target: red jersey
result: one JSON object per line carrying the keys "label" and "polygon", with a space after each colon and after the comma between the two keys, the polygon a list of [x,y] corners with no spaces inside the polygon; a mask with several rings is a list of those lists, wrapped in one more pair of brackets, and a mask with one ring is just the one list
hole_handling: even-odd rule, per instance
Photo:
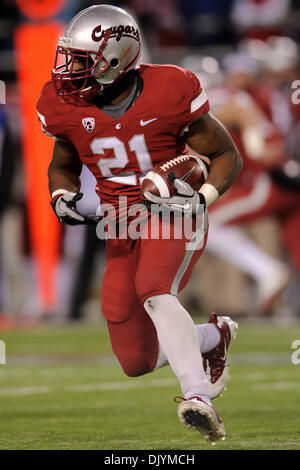
{"label": "red jersey", "polygon": [[[262,111],[259,105],[248,92],[241,90],[234,90],[225,86],[208,90],[212,111],[218,115],[218,108],[226,108],[227,105],[235,102],[244,108],[251,111],[254,104],[260,111],[257,117],[257,125],[262,137],[266,143],[269,142],[282,142],[282,138],[279,134],[275,126]],[[241,155],[243,160],[243,168],[236,180],[235,184],[240,183],[247,186],[251,186],[256,177],[260,173],[264,173],[269,170],[265,165],[260,162],[259,158],[255,159],[248,154],[244,143],[241,129],[234,126],[229,126],[226,122],[225,124]]]}
{"label": "red jersey", "polygon": [[112,118],[99,109],[95,104],[86,102],[77,96],[66,101],[57,95],[52,81],[47,82],[43,88],[37,104],[37,110],[44,131],[54,136],[65,139],[73,144],[77,150],[81,161],[89,168],[96,178],[96,191],[102,203],[108,203],[118,206],[120,196],[128,196],[128,206],[140,202],[139,192],[142,176],[156,164],[173,158],[184,150],[184,143],[180,138],[184,128],[210,109],[207,97],[197,78],[192,72],[173,65],[154,65],[142,64],[138,70],[143,82],[143,89],[136,101],[120,118]]}

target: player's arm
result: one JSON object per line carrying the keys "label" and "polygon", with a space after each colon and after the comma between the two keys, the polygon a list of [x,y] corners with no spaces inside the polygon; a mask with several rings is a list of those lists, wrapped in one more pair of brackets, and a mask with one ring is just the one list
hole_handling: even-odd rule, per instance
{"label": "player's arm", "polygon": [[77,193],[80,189],[80,176],[82,168],[82,164],[80,160],[76,148],[69,142],[60,140],[56,140],[54,146],[52,159],[48,169],[49,189],[51,195],[59,190],[63,190]]}
{"label": "player's arm", "polygon": [[[216,107],[213,114],[225,125],[227,129],[234,127],[240,131],[243,143],[247,156],[255,161],[267,169],[275,167],[283,163],[285,153],[283,140],[276,133],[272,124],[265,119],[255,104],[251,103],[246,106],[242,105],[238,102],[232,102]],[[266,138],[263,129],[268,129],[268,138]]]}
{"label": "player's arm", "polygon": [[242,168],[242,159],[233,141],[228,132],[218,119],[217,119],[209,113],[205,113],[195,122],[190,125],[186,138],[187,145],[201,155],[207,156],[211,162],[208,177],[205,183],[199,191],[204,195],[207,205],[209,205],[213,202],[230,187]]}
{"label": "player's arm", "polygon": [[83,195],[80,191],[80,176],[82,168],[82,164],[80,160],[76,149],[70,142],[58,140],[55,143],[51,162],[48,169],[49,189],[51,196],[51,205],[60,222],[64,222],[71,225],[98,223],[99,217],[93,216],[87,216],[79,213],[76,208],[76,202],[81,199]]}
{"label": "player's arm", "polygon": [[176,194],[169,198],[165,198],[154,195],[148,192],[147,199],[152,202],[162,204],[173,210],[185,210],[186,206],[194,215],[211,204],[230,187],[236,177],[242,169],[242,160],[236,147],[225,127],[215,118],[210,113],[205,113],[196,121],[190,125],[186,137],[186,141],[189,147],[199,154],[207,157],[210,161],[210,170],[206,181],[197,192],[186,182],[177,178],[171,173],[169,177],[176,190]]}

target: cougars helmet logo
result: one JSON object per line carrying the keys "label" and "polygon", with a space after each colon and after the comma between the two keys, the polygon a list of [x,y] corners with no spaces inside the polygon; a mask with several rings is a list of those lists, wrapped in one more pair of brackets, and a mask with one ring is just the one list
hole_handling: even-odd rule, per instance
{"label": "cougars helmet logo", "polygon": [[[87,101],[93,100],[95,92],[99,96],[104,90],[104,86],[112,84],[128,71],[136,69],[138,65],[141,46],[139,27],[135,19],[123,9],[110,5],[93,5],[78,13],[68,24],[63,36],[59,40],[56,55],[55,64],[52,74],[57,93],[61,96],[76,94]],[[75,65],[79,59],[83,67],[78,71]]]}

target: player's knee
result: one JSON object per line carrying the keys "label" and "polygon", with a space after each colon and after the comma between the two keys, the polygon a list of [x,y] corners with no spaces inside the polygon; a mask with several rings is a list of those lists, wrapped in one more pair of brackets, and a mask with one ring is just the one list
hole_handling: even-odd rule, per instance
{"label": "player's knee", "polygon": [[145,272],[136,274],[135,283],[136,292],[142,304],[150,297],[161,294],[162,292],[162,286],[158,283],[157,278],[157,273],[146,273]]}
{"label": "player's knee", "polygon": [[121,365],[124,372],[127,376],[132,377],[136,377],[149,373],[152,369],[153,368],[149,361],[145,357],[141,356],[135,357],[129,357],[125,359],[120,360]]}

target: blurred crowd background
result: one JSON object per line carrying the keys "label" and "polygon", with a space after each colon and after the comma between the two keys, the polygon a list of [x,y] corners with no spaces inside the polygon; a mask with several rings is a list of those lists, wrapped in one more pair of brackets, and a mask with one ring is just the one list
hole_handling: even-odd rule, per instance
{"label": "blurred crowd background", "polygon": [[[300,0],[136,0],[101,2],[78,0],[33,0],[21,1],[1,0],[0,5],[0,78],[5,84],[5,96],[0,106],[0,329],[37,321],[52,320],[77,320],[98,321],[101,316],[100,291],[105,261],[105,243],[96,238],[94,228],[63,226],[60,241],[60,255],[55,268],[55,301],[50,305],[43,301],[40,291],[28,215],[28,186],[26,178],[22,141],[30,129],[24,125],[20,104],[20,93],[15,34],[21,25],[47,19],[35,20],[31,13],[36,8],[49,7],[51,12],[47,21],[67,22],[80,10],[97,3],[107,3],[129,9],[140,23],[144,45],[142,62],[177,64],[191,70],[199,77],[209,96],[212,111],[230,131],[244,159],[244,168],[233,188],[228,191],[211,210],[209,240],[205,254],[199,261],[191,282],[182,295],[184,305],[194,314],[206,314],[213,310],[241,317],[274,319],[279,322],[300,321],[300,90],[299,46],[300,36]],[[81,209],[88,212],[97,208],[93,177],[84,170],[82,177],[82,189],[85,195]],[[49,163],[52,153],[40,156]],[[35,74],[39,75],[39,57],[37,57]],[[29,53],[35,58],[35,47]]]}

